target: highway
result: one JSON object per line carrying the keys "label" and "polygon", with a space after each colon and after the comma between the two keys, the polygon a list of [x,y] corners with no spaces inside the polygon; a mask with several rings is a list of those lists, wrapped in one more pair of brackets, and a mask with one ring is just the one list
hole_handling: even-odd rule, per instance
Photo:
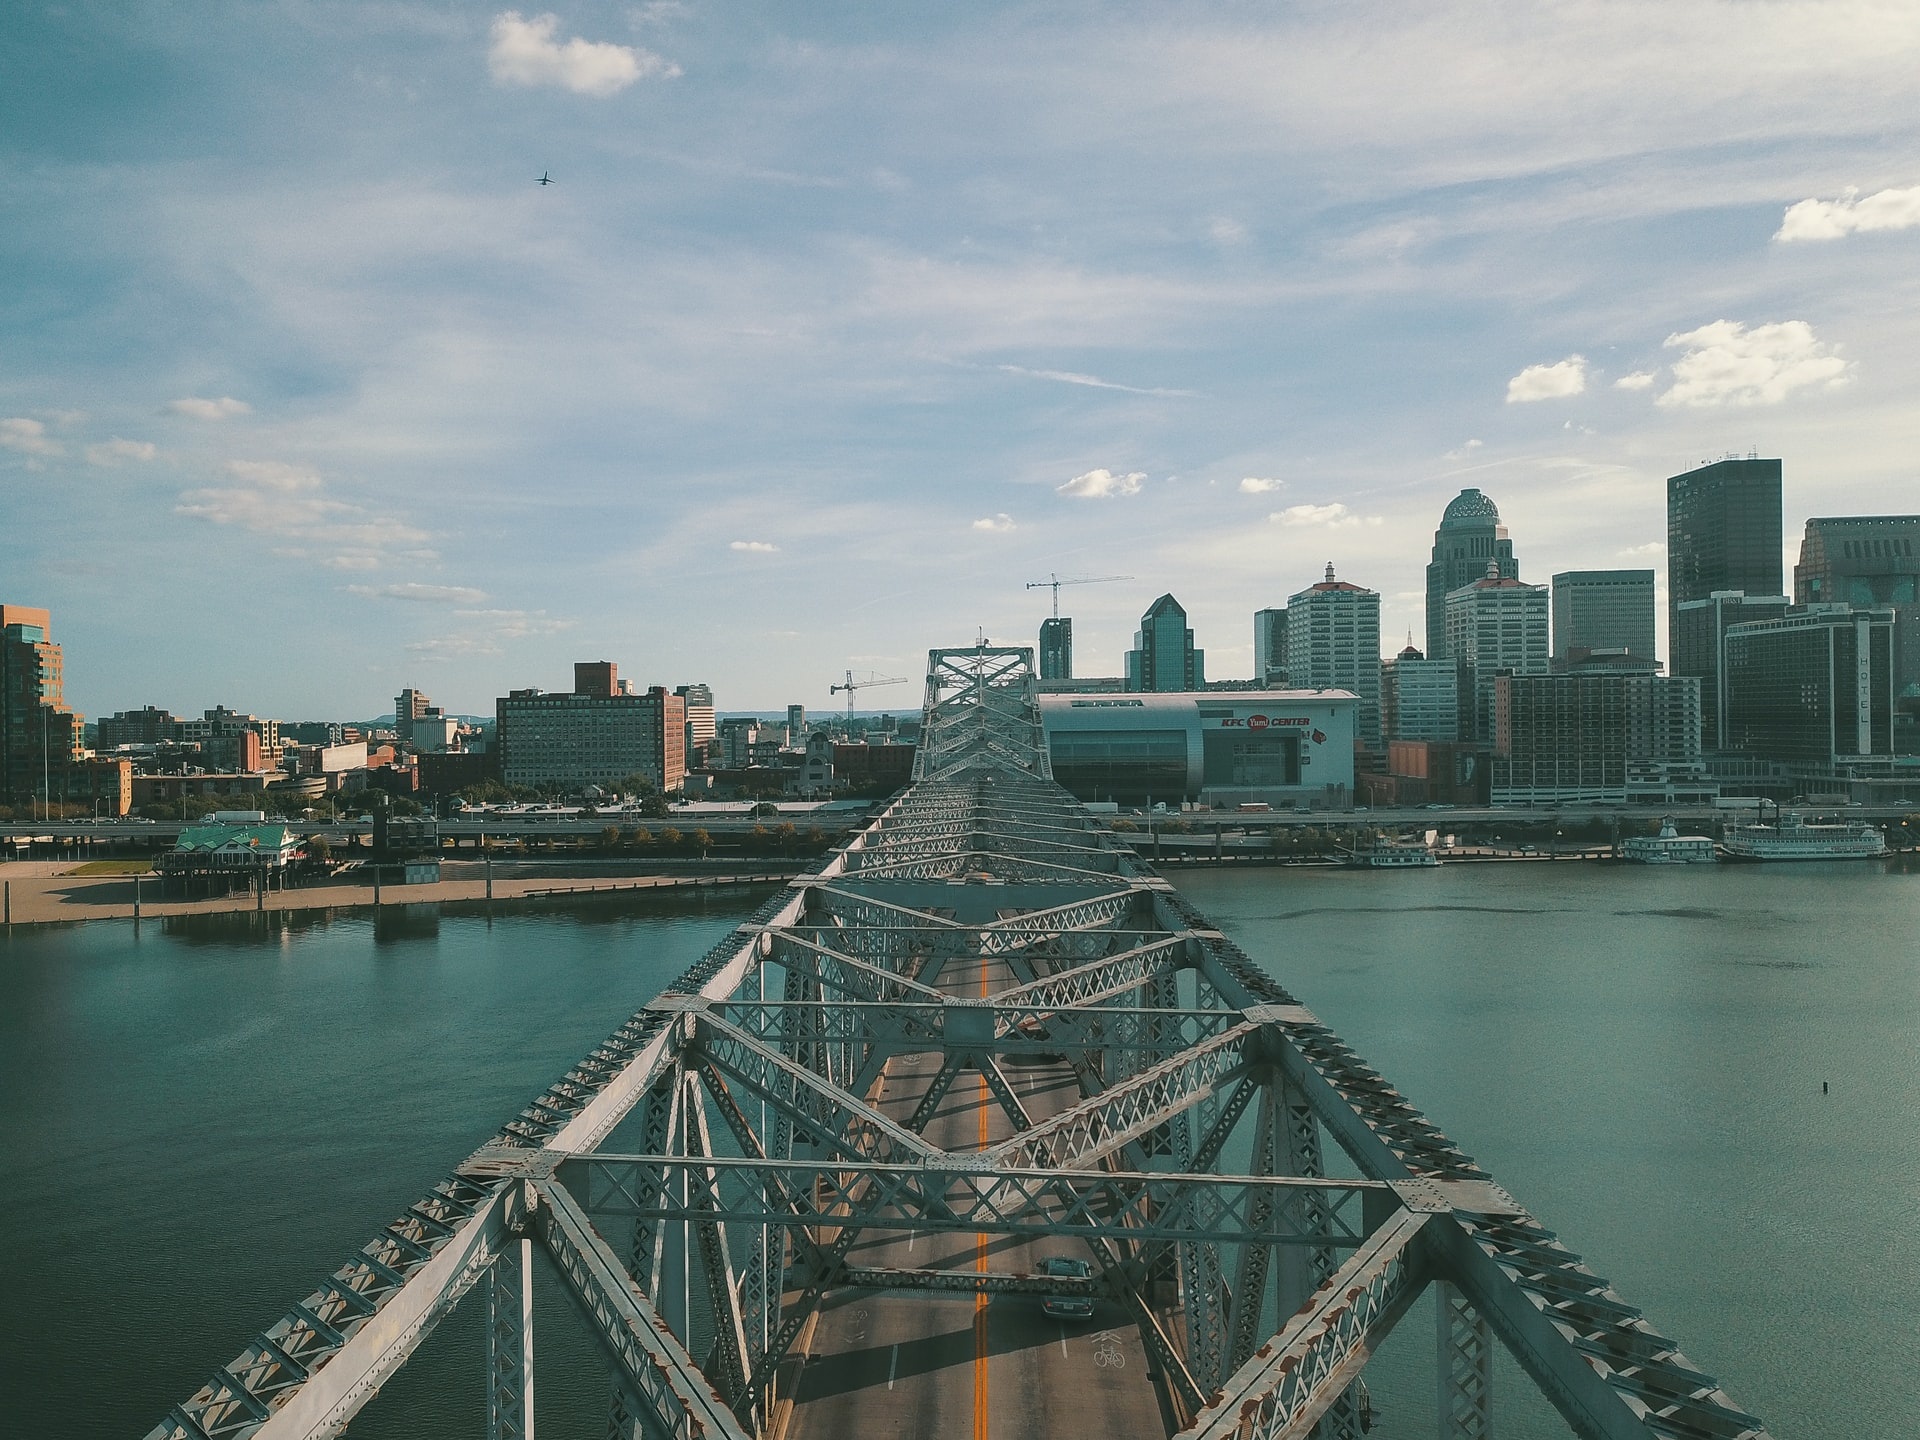
{"label": "highway", "polygon": [[[1042,1435],[1051,1440],[1111,1440],[1120,1435],[1164,1434],[1167,1430],[1139,1336],[1114,1302],[1097,1298],[1091,1319],[1065,1321],[1044,1316],[1040,1299],[1030,1295],[852,1289],[827,1296],[807,1351],[817,1357],[802,1370],[786,1440],[844,1440],[853,1436],[896,1436],[911,1440],[951,1440],[971,1425],[971,1437]],[[978,1236],[884,1235],[854,1247],[849,1265],[1035,1273],[1048,1255],[1087,1255],[1075,1241],[1022,1242]],[[930,1142],[950,1151],[979,1151],[1012,1135],[1012,1124],[977,1073],[960,1077],[922,1133]],[[1053,1115],[1081,1098],[1065,1063],[1002,1063],[1010,1082],[1035,1121]],[[877,1085],[878,1103],[889,1117],[906,1124],[938,1068],[938,1053],[895,1058]],[[940,988],[952,994],[985,995],[1015,984],[1003,961],[956,957],[942,971]]]}

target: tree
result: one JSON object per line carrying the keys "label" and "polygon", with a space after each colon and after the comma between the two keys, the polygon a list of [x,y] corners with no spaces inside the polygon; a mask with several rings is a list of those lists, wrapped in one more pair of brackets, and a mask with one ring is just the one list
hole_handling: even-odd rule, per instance
{"label": "tree", "polygon": [[669,849],[678,849],[682,842],[682,833],[676,828],[670,826],[663,829],[660,833],[660,842],[663,847]]}
{"label": "tree", "polygon": [[644,827],[636,827],[628,834],[628,843],[635,848],[644,848],[652,846],[654,837],[651,832]]}
{"label": "tree", "polygon": [[602,850],[611,851],[617,848],[621,839],[621,829],[616,825],[609,825],[604,827],[600,833],[600,846]]}
{"label": "tree", "polygon": [[703,860],[712,846],[712,836],[705,828],[696,828],[685,838],[688,848],[697,852]]}
{"label": "tree", "polygon": [[663,818],[670,814],[669,804],[665,797],[657,793],[649,793],[641,798],[638,804],[639,813],[649,818]]}
{"label": "tree", "polygon": [[764,825],[756,824],[746,837],[746,848],[755,853],[760,853],[770,848],[773,842],[772,833]]}

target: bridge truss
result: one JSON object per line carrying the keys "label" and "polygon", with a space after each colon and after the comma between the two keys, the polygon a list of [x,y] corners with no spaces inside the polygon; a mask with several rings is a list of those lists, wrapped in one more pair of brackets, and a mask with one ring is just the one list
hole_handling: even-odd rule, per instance
{"label": "bridge truss", "polygon": [[[603,1042],[167,1415],[147,1440],[337,1435],[468,1289],[484,1290],[488,1435],[529,1436],[533,1425],[532,1266],[542,1251],[601,1344],[610,1371],[610,1434],[657,1440],[762,1440],[783,1430],[809,1326],[826,1298],[840,1290],[1089,1293],[1121,1306],[1152,1360],[1167,1428],[1184,1440],[1360,1435],[1360,1371],[1423,1290],[1436,1290],[1440,1434],[1465,1440],[1490,1434],[1492,1340],[1497,1336],[1578,1435],[1616,1440],[1762,1440],[1764,1429],[1322,1023],[1052,781],[1035,702],[1031,650],[984,646],[931,652],[915,782],[816,873],[795,882]],[[860,1239],[898,1229],[1068,1240],[1093,1262],[1086,1281],[999,1270],[865,1265],[854,1252]],[[991,1096],[1006,1137],[973,1150],[941,1149],[922,1132],[962,1076]],[[1035,1116],[1008,1072],[1020,1064],[1061,1066],[1074,1082],[1063,1109]],[[907,1055],[938,1064],[909,1109],[876,1100],[890,1067]],[[1013,983],[988,996],[956,995],[942,972],[984,957],[1004,966]],[[1330,1179],[1322,1165],[1329,1139],[1362,1178]]]}

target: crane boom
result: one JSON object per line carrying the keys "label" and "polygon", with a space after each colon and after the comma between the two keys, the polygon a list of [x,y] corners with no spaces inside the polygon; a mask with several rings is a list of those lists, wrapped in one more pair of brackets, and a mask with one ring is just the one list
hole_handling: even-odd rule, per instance
{"label": "crane boom", "polygon": [[844,691],[847,695],[846,731],[849,742],[852,737],[852,727],[855,691],[869,687],[905,683],[905,677],[884,677],[869,673],[865,678],[856,678],[854,671],[847,670],[843,682],[830,684],[830,695]]}
{"label": "crane boom", "polygon": [[1049,580],[1026,583],[1025,589],[1046,588],[1053,591],[1053,617],[1058,619],[1059,591],[1062,586],[1117,582],[1134,580],[1135,576],[1127,575],[1095,577],[1062,578],[1050,573]]}

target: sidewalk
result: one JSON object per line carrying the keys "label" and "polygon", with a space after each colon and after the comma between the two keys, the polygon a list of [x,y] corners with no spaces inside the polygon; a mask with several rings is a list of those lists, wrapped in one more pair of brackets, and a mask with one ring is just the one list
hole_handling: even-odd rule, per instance
{"label": "sidewalk", "polygon": [[[70,873],[79,867],[71,860],[21,862],[0,866],[0,884],[10,887],[12,924],[23,924],[134,917],[134,878],[129,876],[80,876]],[[311,910],[373,906],[375,894],[371,880],[357,873],[339,882],[269,891],[262,906],[250,891],[206,899],[162,899],[157,875],[142,876],[140,890],[141,918],[199,914]],[[650,889],[709,889],[759,883],[785,883],[793,872],[756,871],[738,874],[608,876],[571,873],[558,866],[551,874],[494,878],[494,900]],[[459,871],[458,877],[427,884],[381,886],[382,905],[487,900],[484,866],[478,862],[448,863],[442,872]]]}

